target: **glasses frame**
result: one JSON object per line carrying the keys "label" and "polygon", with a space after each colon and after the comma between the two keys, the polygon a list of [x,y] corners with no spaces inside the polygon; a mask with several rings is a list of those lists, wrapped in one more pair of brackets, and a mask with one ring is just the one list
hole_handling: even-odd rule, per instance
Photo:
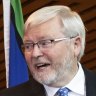
{"label": "glasses frame", "polygon": [[[45,47],[43,46],[48,46],[48,43],[51,44],[62,41],[67,39],[71,39],[76,37],[62,37],[64,38],[51,39],[42,40],[35,43],[33,42],[34,43],[30,42],[26,43],[21,46],[26,50],[29,51],[30,52],[33,48],[34,50],[34,46],[37,45],[39,49],[40,48],[45,48],[45,49],[49,47]],[[28,50],[27,49],[27,48],[26,44],[27,46],[29,43],[30,46],[27,47],[29,47],[31,48]],[[43,41],[48,41],[49,40],[51,42],[45,42]],[[46,43],[46,45],[43,45],[43,43]]]}

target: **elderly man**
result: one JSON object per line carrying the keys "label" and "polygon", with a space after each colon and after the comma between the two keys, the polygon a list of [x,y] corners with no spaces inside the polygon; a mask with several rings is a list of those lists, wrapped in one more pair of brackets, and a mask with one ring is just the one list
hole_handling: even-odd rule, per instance
{"label": "elderly man", "polygon": [[25,23],[25,32],[23,40],[24,44],[23,43],[25,57],[29,68],[32,75],[32,80],[31,80],[20,85],[3,91],[0,94],[0,96],[96,96],[96,74],[93,73],[82,67],[80,63],[80,60],[84,53],[85,43],[85,28],[83,23],[80,17],[77,12],[72,11],[69,7],[65,6],[48,6],[50,7],[45,7],[38,10],[29,16],[29,17]]}

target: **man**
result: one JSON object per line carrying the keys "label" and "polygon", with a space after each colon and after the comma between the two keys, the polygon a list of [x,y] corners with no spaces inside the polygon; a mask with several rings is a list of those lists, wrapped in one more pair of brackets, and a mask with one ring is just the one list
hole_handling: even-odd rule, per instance
{"label": "man", "polygon": [[[25,32],[23,42],[24,42],[23,46],[25,50],[24,52],[27,63],[33,78],[29,81],[25,83],[15,87],[11,88],[5,90],[0,93],[0,96],[96,96],[96,74],[93,73],[82,67],[80,63],[80,60],[84,53],[85,43],[85,28],[83,23],[80,17],[77,12],[72,11],[69,7],[65,6],[52,6],[48,7],[45,7],[38,10],[32,14],[30,15],[25,24]],[[58,93],[59,88],[60,90],[61,92],[62,93]]]}

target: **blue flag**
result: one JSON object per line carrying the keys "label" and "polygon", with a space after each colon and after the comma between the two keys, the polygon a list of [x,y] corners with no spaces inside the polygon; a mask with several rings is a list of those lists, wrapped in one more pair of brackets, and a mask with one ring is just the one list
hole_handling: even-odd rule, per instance
{"label": "blue flag", "polygon": [[11,16],[10,21],[11,19],[10,24],[10,48],[9,53],[10,51],[9,56],[9,87],[15,86],[28,80],[29,78],[28,74],[28,70],[27,66],[26,61],[24,58],[24,56],[21,49],[23,34],[23,24],[24,26],[22,11],[21,7],[20,0],[11,0],[11,9],[10,7],[11,11]]}

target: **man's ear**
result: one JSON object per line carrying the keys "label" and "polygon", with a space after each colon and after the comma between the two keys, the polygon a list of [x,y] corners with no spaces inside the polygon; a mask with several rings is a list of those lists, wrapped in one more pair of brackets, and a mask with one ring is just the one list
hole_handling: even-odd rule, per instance
{"label": "man's ear", "polygon": [[81,37],[80,36],[76,36],[74,39],[74,55],[77,57],[79,54],[81,50],[82,45],[81,44]]}

